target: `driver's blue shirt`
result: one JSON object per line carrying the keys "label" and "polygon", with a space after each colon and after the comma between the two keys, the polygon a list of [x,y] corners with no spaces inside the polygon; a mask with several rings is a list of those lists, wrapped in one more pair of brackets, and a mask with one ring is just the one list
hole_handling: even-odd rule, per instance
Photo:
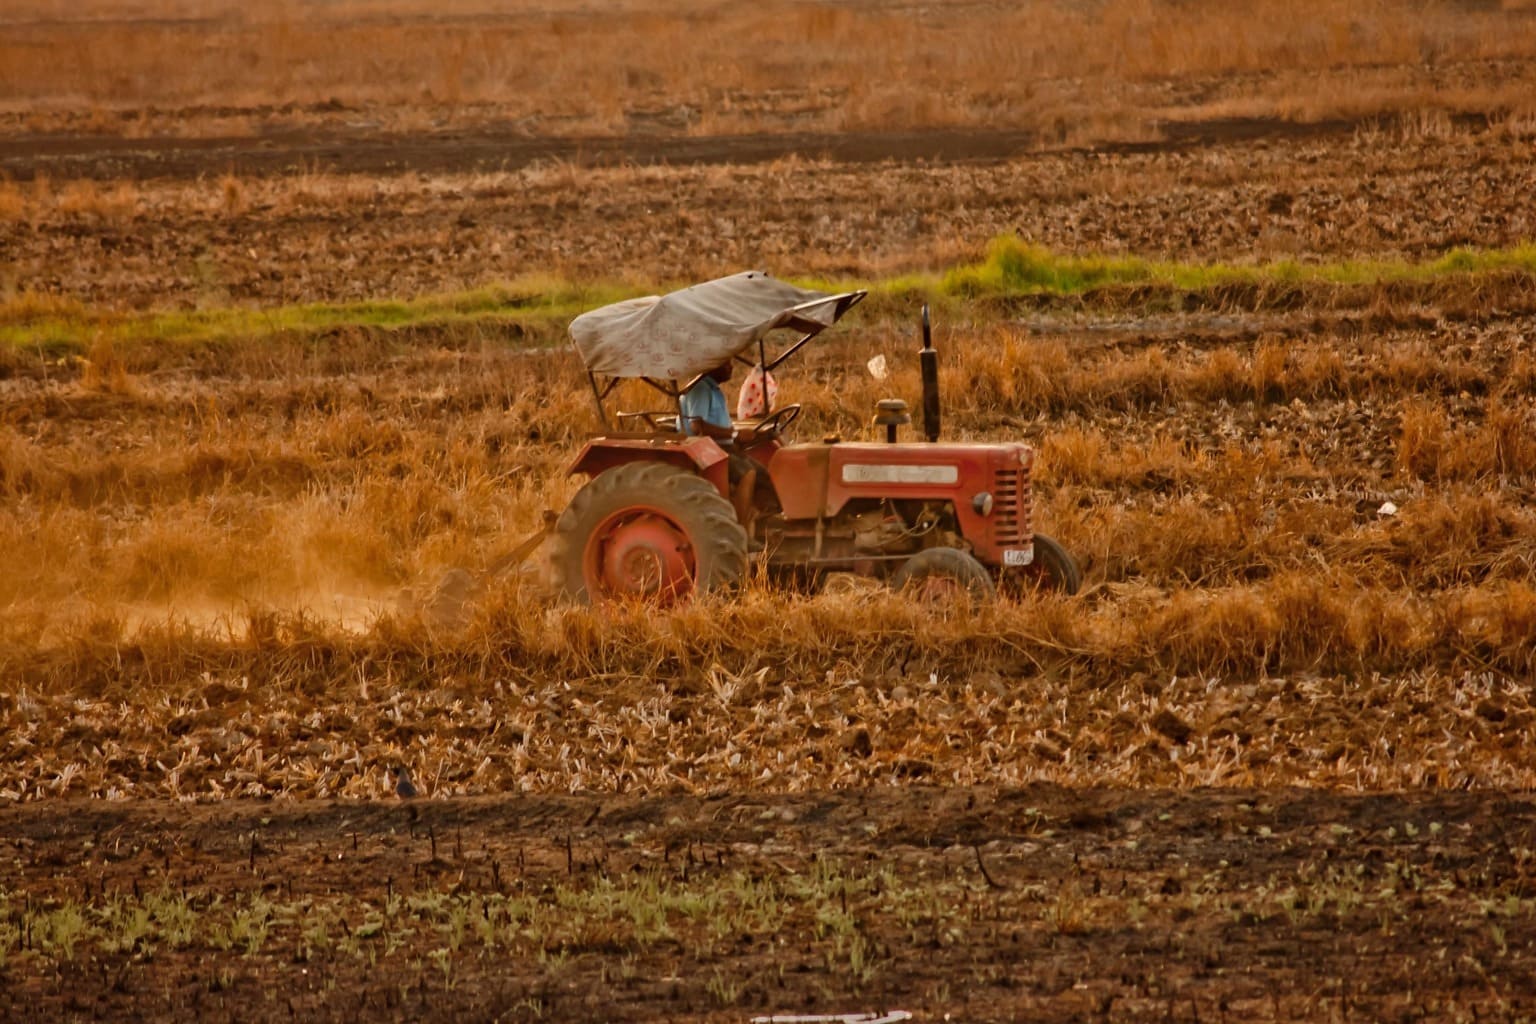
{"label": "driver's blue shirt", "polygon": [[691,420],[695,418],[727,430],[733,427],[725,397],[718,383],[712,377],[704,376],[687,391],[680,396],[680,408],[684,433],[693,433]]}

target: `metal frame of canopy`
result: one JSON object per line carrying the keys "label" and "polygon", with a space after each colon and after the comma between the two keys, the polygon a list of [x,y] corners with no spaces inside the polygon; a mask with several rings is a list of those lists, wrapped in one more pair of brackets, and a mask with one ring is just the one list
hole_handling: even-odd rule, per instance
{"label": "metal frame of canopy", "polygon": [[[867,290],[856,290],[824,297],[806,305],[836,302],[831,322],[824,323],[800,316],[792,315],[774,328],[800,331],[802,336],[769,360],[766,331],[756,339],[757,364],[770,373],[826,329],[834,324],[867,296]],[[612,433],[613,429],[604,402],[624,380],[640,380],[671,400],[678,418],[678,432],[681,433],[681,396],[696,384],[704,373],[695,374],[682,384],[675,380],[642,376],[603,375],[588,369],[587,376],[604,431]],[[753,346],[749,343],[731,357],[746,366],[754,366],[754,361],[742,354]],[[616,413],[615,418],[655,416],[648,413]],[[764,417],[774,411],[764,388]],[[652,431],[625,432],[649,435]]]}

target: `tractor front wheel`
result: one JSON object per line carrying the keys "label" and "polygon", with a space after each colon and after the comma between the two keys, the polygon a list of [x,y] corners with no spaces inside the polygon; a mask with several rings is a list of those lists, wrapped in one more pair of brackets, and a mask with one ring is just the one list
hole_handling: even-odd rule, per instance
{"label": "tractor front wheel", "polygon": [[933,547],[919,552],[903,563],[891,579],[892,588],[930,603],[943,603],[965,598],[978,602],[987,602],[995,599],[996,593],[993,581],[984,566],[968,553],[955,548]]}
{"label": "tractor front wheel", "polygon": [[620,465],[598,475],[579,491],[555,524],[551,555],[554,583],[568,598],[583,603],[635,599],[667,605],[688,601],[696,594],[737,586],[747,568],[747,537],[730,504],[708,481],[671,464],[643,462]]}
{"label": "tractor front wheel", "polygon": [[1021,594],[1036,590],[1052,591],[1070,596],[1078,593],[1082,582],[1081,570],[1072,555],[1056,539],[1036,532],[1033,539],[1034,557],[1032,564],[1026,567],[1005,569],[1001,575],[1000,582],[1005,592],[1012,594]]}

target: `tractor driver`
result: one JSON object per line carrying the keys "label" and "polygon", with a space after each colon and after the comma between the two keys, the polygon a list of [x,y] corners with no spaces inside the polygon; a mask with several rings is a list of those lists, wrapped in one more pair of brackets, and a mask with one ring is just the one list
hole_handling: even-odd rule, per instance
{"label": "tractor driver", "polygon": [[728,471],[733,505],[739,520],[750,536],[755,516],[754,495],[758,472],[756,463],[735,449],[740,433],[733,425],[720,384],[732,379],[732,360],[728,360],[701,376],[695,384],[680,396],[680,412],[685,433],[713,438],[722,442],[729,460]]}

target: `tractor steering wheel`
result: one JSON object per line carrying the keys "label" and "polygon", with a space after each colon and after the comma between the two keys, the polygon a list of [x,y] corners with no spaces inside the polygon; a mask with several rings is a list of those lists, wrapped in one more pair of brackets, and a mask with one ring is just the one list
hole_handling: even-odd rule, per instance
{"label": "tractor steering wheel", "polygon": [[752,427],[753,441],[775,438],[788,428],[800,415],[801,409],[800,404],[790,404],[776,409]]}

